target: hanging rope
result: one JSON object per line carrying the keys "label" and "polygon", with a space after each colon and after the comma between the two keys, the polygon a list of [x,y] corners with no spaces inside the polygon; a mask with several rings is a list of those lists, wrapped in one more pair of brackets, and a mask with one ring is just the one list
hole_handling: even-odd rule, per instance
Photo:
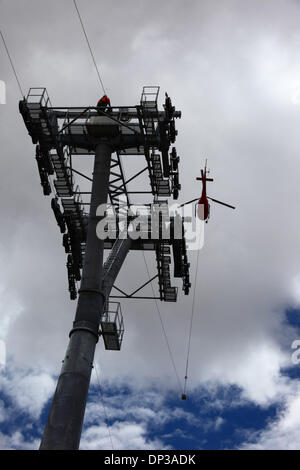
{"label": "hanging rope", "polygon": [[[179,391],[181,394],[182,387],[173,356],[168,339],[164,325],[162,318],[162,317],[158,304],[157,299],[155,299],[155,303],[156,307],[159,317],[163,333],[166,343],[170,357],[172,364],[176,377],[178,383]],[[142,250],[144,260],[146,267],[147,273],[150,281],[150,275],[144,251]],[[152,291],[153,297],[155,297],[155,292],[152,283],[151,281],[150,284]]]}
{"label": "hanging rope", "polygon": [[109,437],[111,444],[112,450],[114,450],[113,442],[108,419],[106,408],[104,403],[104,399],[101,386],[100,384],[100,380],[97,368],[97,366],[96,362],[94,362],[95,370],[99,388],[100,395],[100,399],[102,404],[105,416],[105,420],[108,432]]}
{"label": "hanging rope", "polygon": [[199,258],[200,249],[198,249],[196,265],[196,269],[194,283],[193,297],[192,304],[192,309],[190,323],[189,335],[188,339],[188,343],[187,358],[186,363],[184,389],[182,398],[185,399],[186,397],[186,392],[188,375],[189,359],[190,354],[191,338],[193,322],[194,313],[195,301],[195,297],[197,281],[198,272]]}
{"label": "hanging rope", "polygon": [[0,34],[5,48],[10,62],[11,66],[17,82],[22,98],[24,97],[24,95],[19,79],[15,68],[13,64],[12,59],[10,54],[5,40],[3,34],[1,30],[0,29]]}
{"label": "hanging rope", "polygon": [[98,76],[100,84],[102,88],[104,95],[106,95],[106,92],[99,72],[91,46],[85,29],[79,10],[77,5],[76,0],[73,0],[74,4],[75,7],[81,24],[86,40],[92,59]]}
{"label": "hanging rope", "polygon": [[[24,97],[24,94],[15,68],[13,64],[12,59],[10,54],[5,40],[3,34],[1,30],[0,29],[0,34],[5,48],[11,65],[13,71],[19,88],[22,98]],[[58,196],[57,195],[56,190],[52,181],[51,177],[49,177],[49,182],[51,189],[54,194],[54,197]]]}

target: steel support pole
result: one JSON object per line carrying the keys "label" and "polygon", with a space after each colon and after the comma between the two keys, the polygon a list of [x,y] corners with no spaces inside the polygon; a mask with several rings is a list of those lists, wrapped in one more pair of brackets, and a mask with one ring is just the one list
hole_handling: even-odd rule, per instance
{"label": "steel support pole", "polygon": [[86,247],[81,285],[75,319],[70,335],[69,343],[57,385],[40,447],[41,450],[75,450],[79,448],[80,439],[86,404],[95,350],[98,337],[100,315],[103,309],[104,297],[101,291],[101,286],[103,270],[103,256],[104,242],[96,236],[96,226],[101,217],[95,217],[98,205],[107,203],[110,167],[112,148],[107,144],[99,144],[96,149],[94,167],[90,211]]}

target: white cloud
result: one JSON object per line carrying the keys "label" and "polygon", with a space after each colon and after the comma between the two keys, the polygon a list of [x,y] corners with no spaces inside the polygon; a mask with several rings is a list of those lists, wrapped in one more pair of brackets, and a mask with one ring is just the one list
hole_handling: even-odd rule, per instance
{"label": "white cloud", "polygon": [[0,400],[0,423],[8,419],[7,418],[8,413],[4,403],[3,400]]}
{"label": "white cloud", "polygon": [[[123,450],[129,449],[134,450],[145,450],[166,449],[160,439],[147,439],[147,431],[144,425],[125,421],[123,422],[115,422],[110,428],[110,432],[114,449]],[[107,427],[105,426],[92,426],[83,432],[80,448],[83,449],[90,450],[111,449],[112,447]]]}
{"label": "white cloud", "polygon": [[21,432],[17,431],[9,435],[7,435],[0,432],[0,449],[3,450],[37,450],[39,445],[39,441],[35,439],[27,440],[24,437]]}
{"label": "white cloud", "polygon": [[98,422],[102,423],[107,418],[109,422],[131,422],[144,427],[144,431],[149,428],[157,430],[168,423],[175,423],[179,421],[194,426],[203,426],[203,422],[191,412],[186,411],[178,406],[174,405],[170,406],[167,399],[168,395],[155,390],[151,390],[147,389],[137,391],[133,390],[124,394],[117,390],[101,397],[96,395],[93,395],[87,405],[85,420],[85,425],[90,426]]}
{"label": "white cloud", "polygon": [[281,351],[276,344],[266,343],[263,344],[257,343],[256,348],[249,348],[249,350],[241,350],[241,353],[235,356],[223,356],[221,360],[217,360],[211,365],[212,369],[209,374],[206,372],[207,380],[215,381],[224,386],[228,384],[235,385],[241,388],[243,392],[241,399],[249,400],[261,406],[267,406],[281,399],[289,391],[290,381],[281,375],[280,369],[288,364],[291,365],[291,357]]}
{"label": "white cloud", "polygon": [[217,417],[215,421],[214,426],[215,430],[218,431],[225,422],[225,419],[221,417]]}
{"label": "white cloud", "polygon": [[53,378],[47,374],[33,369],[21,370],[16,368],[12,370],[11,368],[12,364],[11,362],[6,369],[10,368],[9,373],[5,374],[4,373],[0,374],[0,384],[2,392],[12,400],[12,405],[15,410],[28,414],[33,420],[38,420],[44,406],[52,395],[55,388],[55,382]]}
{"label": "white cloud", "polygon": [[300,450],[299,436],[300,428],[300,399],[299,394],[300,388],[299,383],[297,387],[294,386],[294,393],[290,393],[285,399],[285,403],[282,410],[278,414],[275,420],[269,423],[266,429],[250,434],[241,448],[246,449],[255,449],[259,450],[263,449],[270,450]]}
{"label": "white cloud", "polygon": [[[7,291],[6,287],[0,284],[0,339],[5,340],[10,328],[21,314],[22,312],[22,307],[20,303],[16,298],[16,294],[12,291]],[[4,259],[0,260],[4,264]]]}

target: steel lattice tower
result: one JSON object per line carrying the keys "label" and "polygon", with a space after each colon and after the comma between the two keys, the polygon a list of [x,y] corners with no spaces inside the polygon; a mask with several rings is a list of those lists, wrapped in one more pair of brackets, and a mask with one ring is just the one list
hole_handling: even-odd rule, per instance
{"label": "steel lattice tower", "polygon": [[[159,290],[158,299],[174,303],[177,299],[177,288],[171,285],[171,247],[173,253],[174,277],[182,278],[184,294],[189,294],[190,284],[185,236],[177,238],[174,233],[174,224],[179,217],[182,227],[184,220],[178,216],[170,217],[171,229],[167,237],[163,237],[164,215],[170,215],[166,198],[173,196],[176,200],[180,189],[178,166],[179,159],[175,147],[170,148],[176,138],[175,119],[181,117],[181,112],[176,110],[167,94],[163,110],[159,112],[157,103],[159,87],[144,87],[139,105],[128,107],[120,106],[102,110],[96,107],[76,108],[53,107],[45,88],[31,88],[26,99],[20,101],[19,108],[32,141],[36,146],[36,158],[44,195],[50,195],[53,189],[50,183],[53,176],[55,194],[50,204],[63,237],[63,245],[67,254],[67,267],[70,297],[77,299],[76,281],[81,281],[75,318],[68,345],[40,448],[45,449],[78,449],[95,351],[99,335],[103,337],[106,349],[120,350],[124,331],[123,320],[119,302],[115,308],[109,299],[114,298],[146,299],[151,297],[135,295],[157,277]],[[150,191],[158,208],[158,233],[154,237],[151,226],[144,237],[133,240],[129,237],[122,238],[118,229],[106,239],[100,239],[96,232],[97,224],[105,217],[97,213],[98,206],[109,203],[116,219],[128,212],[132,205],[127,185],[146,171],[149,173]],[[127,255],[132,250],[146,250],[156,252],[157,274],[129,294],[113,285]],[[126,181],[124,175],[122,161],[128,155],[140,155],[146,159],[146,167]],[[82,197],[83,193],[74,182],[74,172],[92,182],[89,205],[90,209],[86,214]],[[73,166],[74,159],[81,155],[92,156],[94,161],[93,175],[89,177],[78,172]],[[103,266],[103,254],[105,249],[109,249],[110,253]],[[136,215],[129,215],[129,222],[135,220]],[[118,295],[110,294],[113,288],[117,289]],[[150,192],[145,190],[135,192],[141,194]]]}

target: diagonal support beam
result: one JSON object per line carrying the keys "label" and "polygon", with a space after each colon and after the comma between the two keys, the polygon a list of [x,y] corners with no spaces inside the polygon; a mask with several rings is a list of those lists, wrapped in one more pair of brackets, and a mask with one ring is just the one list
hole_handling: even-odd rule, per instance
{"label": "diagonal support beam", "polygon": [[158,277],[158,274],[156,274],[150,279],[133,292],[130,294],[128,294],[121,290],[121,289],[114,285],[111,287],[113,287],[118,291],[123,294],[126,298],[132,298],[135,294],[141,290],[155,279]]}

